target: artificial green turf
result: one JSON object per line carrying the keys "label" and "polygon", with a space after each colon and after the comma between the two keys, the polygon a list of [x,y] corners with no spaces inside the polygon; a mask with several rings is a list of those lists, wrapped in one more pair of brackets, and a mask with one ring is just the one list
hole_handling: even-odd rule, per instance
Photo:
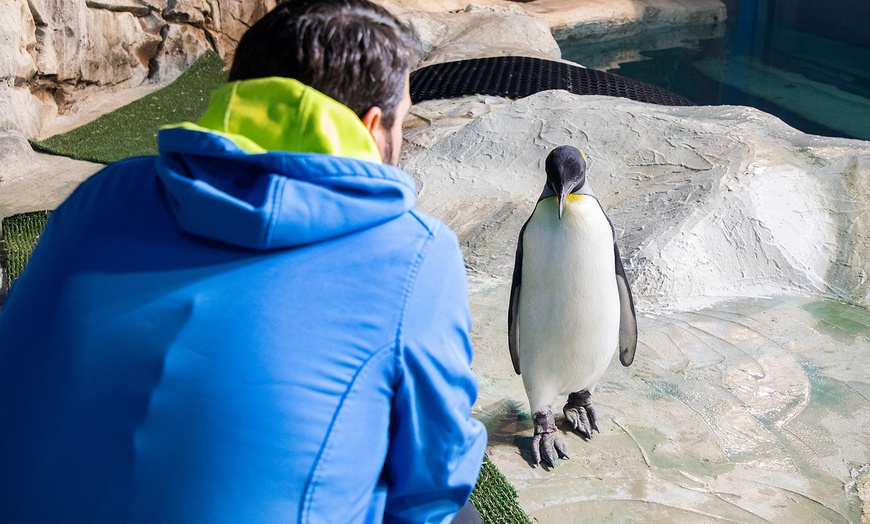
{"label": "artificial green turf", "polygon": [[479,477],[471,497],[471,501],[479,513],[484,524],[531,524],[531,520],[521,508],[517,499],[517,492],[496,466],[490,460],[485,454]]}
{"label": "artificial green turf", "polygon": [[226,64],[214,51],[208,51],[172,83],[148,95],[69,132],[53,136],[45,140],[31,142],[35,148],[50,153],[98,163],[109,163],[133,156],[156,154],[157,149],[156,138],[158,129],[162,126],[185,121],[197,121],[207,108],[210,94],[227,80]]}
{"label": "artificial green turf", "polygon": [[6,287],[10,287],[12,283],[22,272],[44,228],[50,214],[50,210],[17,214],[2,219],[3,244],[6,254],[7,265],[6,274]]}

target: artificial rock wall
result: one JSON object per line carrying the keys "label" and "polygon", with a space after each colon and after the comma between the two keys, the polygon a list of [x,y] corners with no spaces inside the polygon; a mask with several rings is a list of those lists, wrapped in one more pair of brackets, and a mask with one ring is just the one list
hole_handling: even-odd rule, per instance
{"label": "artificial rock wall", "polygon": [[[60,115],[74,114],[86,99],[104,96],[108,92],[170,82],[207,50],[212,49],[229,61],[243,32],[276,4],[278,0],[0,0],[0,130],[11,130],[31,139],[43,137],[47,122]],[[411,23],[422,39],[424,64],[472,57],[513,54],[559,59],[560,53],[551,33],[569,31],[578,38],[597,40],[621,37],[649,27],[688,24],[713,24],[725,20],[725,5],[719,0],[494,0],[432,2],[428,0],[375,0]]]}
{"label": "artificial rock wall", "polygon": [[78,102],[99,90],[132,88],[145,83],[165,83],[175,78],[208,49],[213,49],[226,58],[232,54],[240,37],[249,26],[275,5],[275,0],[2,0],[0,7],[0,130],[14,130],[29,138],[38,138],[45,122],[56,115],[73,110]]}

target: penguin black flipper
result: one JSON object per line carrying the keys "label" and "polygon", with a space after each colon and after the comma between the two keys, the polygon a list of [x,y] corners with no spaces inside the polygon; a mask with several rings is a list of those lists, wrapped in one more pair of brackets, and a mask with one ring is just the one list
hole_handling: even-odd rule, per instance
{"label": "penguin black flipper", "polygon": [[625,366],[630,366],[634,359],[637,343],[637,323],[633,299],[621,259],[617,243],[614,236],[614,248],[615,268],[620,304],[619,347],[619,355],[621,363]]}
{"label": "penguin black flipper", "polygon": [[508,339],[511,358],[516,374],[521,374],[519,356],[519,319],[518,315],[519,311],[519,299],[522,276],[523,250],[523,236],[530,219],[525,222],[520,231],[518,240],[510,294],[508,314]]}
{"label": "penguin black flipper", "polygon": [[607,219],[610,225],[613,237],[615,268],[620,304],[619,349],[620,362],[626,367],[632,364],[636,352],[637,338],[637,325],[636,316],[632,293],[626,276],[618,246],[615,225],[605,213]]}
{"label": "penguin black flipper", "polygon": [[[636,352],[637,338],[637,325],[636,316],[632,293],[626,276],[618,246],[615,226],[596,198],[611,228],[613,239],[615,271],[620,302],[619,347],[620,362],[626,367],[632,364]],[[591,190],[584,187],[582,193],[593,196]]]}

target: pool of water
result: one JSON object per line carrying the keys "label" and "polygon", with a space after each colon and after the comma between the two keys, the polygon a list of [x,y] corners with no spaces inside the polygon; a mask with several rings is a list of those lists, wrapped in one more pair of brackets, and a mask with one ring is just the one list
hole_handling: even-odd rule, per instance
{"label": "pool of water", "polygon": [[824,37],[772,23],[761,25],[740,24],[740,20],[715,27],[689,28],[645,33],[634,37],[614,41],[589,43],[567,34],[558,38],[564,58],[591,68],[603,70],[653,84],[678,93],[701,105],[741,105],[754,107],[778,117],[793,127],[812,134],[870,140],[870,47]]}

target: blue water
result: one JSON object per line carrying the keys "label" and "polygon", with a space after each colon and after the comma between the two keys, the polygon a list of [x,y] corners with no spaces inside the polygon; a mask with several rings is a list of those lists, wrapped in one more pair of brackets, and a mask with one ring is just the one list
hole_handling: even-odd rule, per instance
{"label": "blue water", "polygon": [[810,134],[870,140],[870,47],[824,37],[772,24],[760,27],[732,22],[715,27],[650,32],[627,39],[602,43],[582,42],[567,36],[558,39],[564,58],[592,68],[611,72],[669,89],[701,105],[741,105],[754,107],[778,117],[793,127]]}

